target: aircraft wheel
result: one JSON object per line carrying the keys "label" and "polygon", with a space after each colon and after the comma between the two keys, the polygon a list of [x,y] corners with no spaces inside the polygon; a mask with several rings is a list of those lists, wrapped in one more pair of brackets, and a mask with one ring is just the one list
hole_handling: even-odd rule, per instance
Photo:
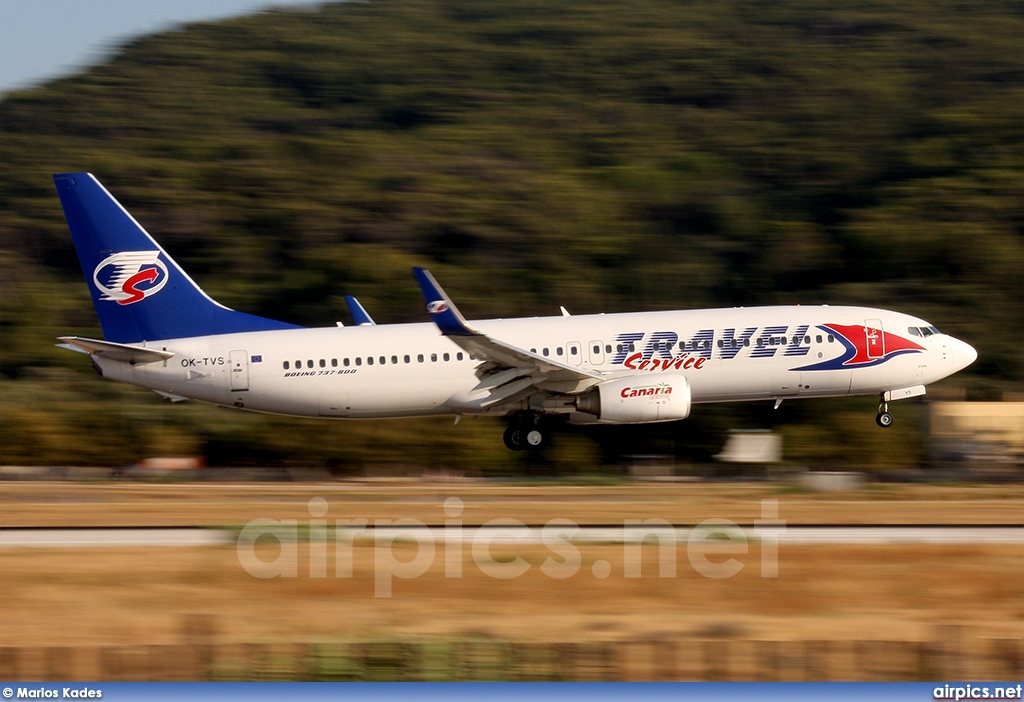
{"label": "aircraft wheel", "polygon": [[526,447],[534,449],[540,448],[544,443],[546,436],[539,430],[535,428],[534,429],[530,429],[525,432],[525,441]]}
{"label": "aircraft wheel", "polygon": [[887,428],[891,426],[894,420],[894,416],[887,412],[880,412],[876,417],[876,422],[879,426],[883,428]]}
{"label": "aircraft wheel", "polygon": [[525,438],[525,433],[521,427],[517,424],[510,424],[505,431],[503,437],[504,442],[507,448],[514,451],[520,451],[526,449]]}

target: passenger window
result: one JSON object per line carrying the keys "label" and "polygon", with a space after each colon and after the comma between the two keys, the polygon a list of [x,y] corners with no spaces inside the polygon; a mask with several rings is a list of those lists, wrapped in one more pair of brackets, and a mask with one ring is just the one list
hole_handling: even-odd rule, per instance
{"label": "passenger window", "polygon": [[337,368],[338,366],[338,359],[334,358],[331,359],[331,364],[332,368]]}
{"label": "passenger window", "polygon": [[820,344],[821,342],[822,344],[822,337],[821,335],[817,335],[816,338],[816,343]]}
{"label": "passenger window", "polygon": [[750,340],[751,339],[747,338],[743,340],[743,344],[745,347],[749,347],[750,345]]}
{"label": "passenger window", "polygon": [[362,361],[361,357],[356,357],[355,360],[355,364],[356,366],[360,366],[362,365]]}
{"label": "passenger window", "polygon": [[431,356],[431,361],[433,362],[437,362],[438,358],[437,354],[436,353],[432,353]]}
{"label": "passenger window", "polygon": [[404,355],[404,357],[403,359],[405,364],[409,364],[411,361],[411,357],[408,355]]}
{"label": "passenger window", "polygon": [[612,347],[609,343],[605,348],[606,348],[606,353],[609,353],[609,355],[612,351]]}
{"label": "passenger window", "polygon": [[286,371],[287,370],[290,368],[290,364],[288,361],[284,361],[283,363],[283,367]]}
{"label": "passenger window", "polygon": [[443,359],[446,363],[447,362],[450,360],[450,354],[446,352],[446,353],[443,354]]}
{"label": "passenger window", "polygon": [[600,345],[594,345],[592,351],[595,355],[600,353]]}
{"label": "passenger window", "polygon": [[563,355],[563,348],[561,347],[557,347],[556,350],[556,355],[561,356]]}
{"label": "passenger window", "polygon": [[320,359],[319,361],[319,365],[321,368],[325,368],[326,367],[326,363],[325,359]]}
{"label": "passenger window", "polygon": [[312,368],[314,367],[314,363],[313,360],[309,359],[311,360],[307,360],[307,366],[308,368]]}
{"label": "passenger window", "polygon": [[397,364],[398,362],[398,357],[396,356],[392,356],[391,359],[392,364]]}
{"label": "passenger window", "polygon": [[417,357],[417,362],[419,363],[423,363],[425,359],[423,354],[418,354]]}
{"label": "passenger window", "polygon": [[804,343],[808,345],[811,343],[811,337],[808,335],[804,337]]}
{"label": "passenger window", "polygon": [[456,355],[456,360],[461,361],[462,361],[464,357],[462,352],[458,352]]}
{"label": "passenger window", "polygon": [[828,343],[832,343],[835,341],[834,336],[833,334],[829,334],[827,337],[827,339]]}
{"label": "passenger window", "polygon": [[757,341],[757,345],[759,348],[764,347],[765,343],[764,342],[764,338],[758,338]]}
{"label": "passenger window", "polygon": [[300,369],[302,367],[302,363],[301,360],[296,360],[294,364],[296,369]]}
{"label": "passenger window", "polygon": [[344,358],[343,360],[343,364],[345,367],[349,367],[350,365],[350,359],[348,358]]}
{"label": "passenger window", "polygon": [[549,350],[547,347],[544,347],[542,352],[544,356],[548,356],[550,355]]}
{"label": "passenger window", "polygon": [[374,361],[373,357],[368,357],[367,360],[367,365],[371,365],[371,367],[374,363]]}

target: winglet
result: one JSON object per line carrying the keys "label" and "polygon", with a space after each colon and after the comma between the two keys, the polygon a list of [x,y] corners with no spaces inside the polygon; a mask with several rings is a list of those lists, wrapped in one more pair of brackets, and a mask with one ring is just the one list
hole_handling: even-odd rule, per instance
{"label": "winglet", "polygon": [[354,296],[346,295],[345,300],[349,310],[357,326],[375,326],[376,324],[360,303]]}
{"label": "winglet", "polygon": [[428,270],[418,267],[414,267],[413,272],[423,294],[428,311],[441,332],[447,336],[476,336],[480,333],[471,328],[458,310]]}

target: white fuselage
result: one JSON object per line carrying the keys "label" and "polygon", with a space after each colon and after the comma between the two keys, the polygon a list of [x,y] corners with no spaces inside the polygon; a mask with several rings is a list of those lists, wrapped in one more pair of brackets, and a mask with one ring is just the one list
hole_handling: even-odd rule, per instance
{"label": "white fuselage", "polygon": [[[596,370],[608,379],[666,373],[685,376],[695,403],[874,394],[925,386],[958,371],[975,359],[973,348],[940,332],[916,317],[874,308],[782,306],[473,321],[473,327],[490,337],[570,366]],[[481,382],[477,370],[485,362],[473,357],[430,323],[278,330],[186,338],[134,344],[175,353],[165,361],[132,364],[96,356],[102,374],[168,395],[265,412],[306,417],[375,418],[471,413],[507,413],[529,408],[568,413],[573,422],[595,421],[566,405],[551,404],[552,398],[576,394],[601,381],[585,381],[549,388],[533,397],[487,409],[473,407],[473,389]]]}

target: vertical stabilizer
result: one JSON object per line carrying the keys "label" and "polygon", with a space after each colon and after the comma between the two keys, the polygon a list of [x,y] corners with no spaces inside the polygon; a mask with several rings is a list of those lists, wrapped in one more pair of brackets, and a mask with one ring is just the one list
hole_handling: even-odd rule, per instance
{"label": "vertical stabilizer", "polygon": [[111,342],[125,343],[242,332],[297,328],[293,325],[235,311],[220,305],[204,293],[145,230],[90,173],[66,173],[54,175],[54,181],[105,338]]}

